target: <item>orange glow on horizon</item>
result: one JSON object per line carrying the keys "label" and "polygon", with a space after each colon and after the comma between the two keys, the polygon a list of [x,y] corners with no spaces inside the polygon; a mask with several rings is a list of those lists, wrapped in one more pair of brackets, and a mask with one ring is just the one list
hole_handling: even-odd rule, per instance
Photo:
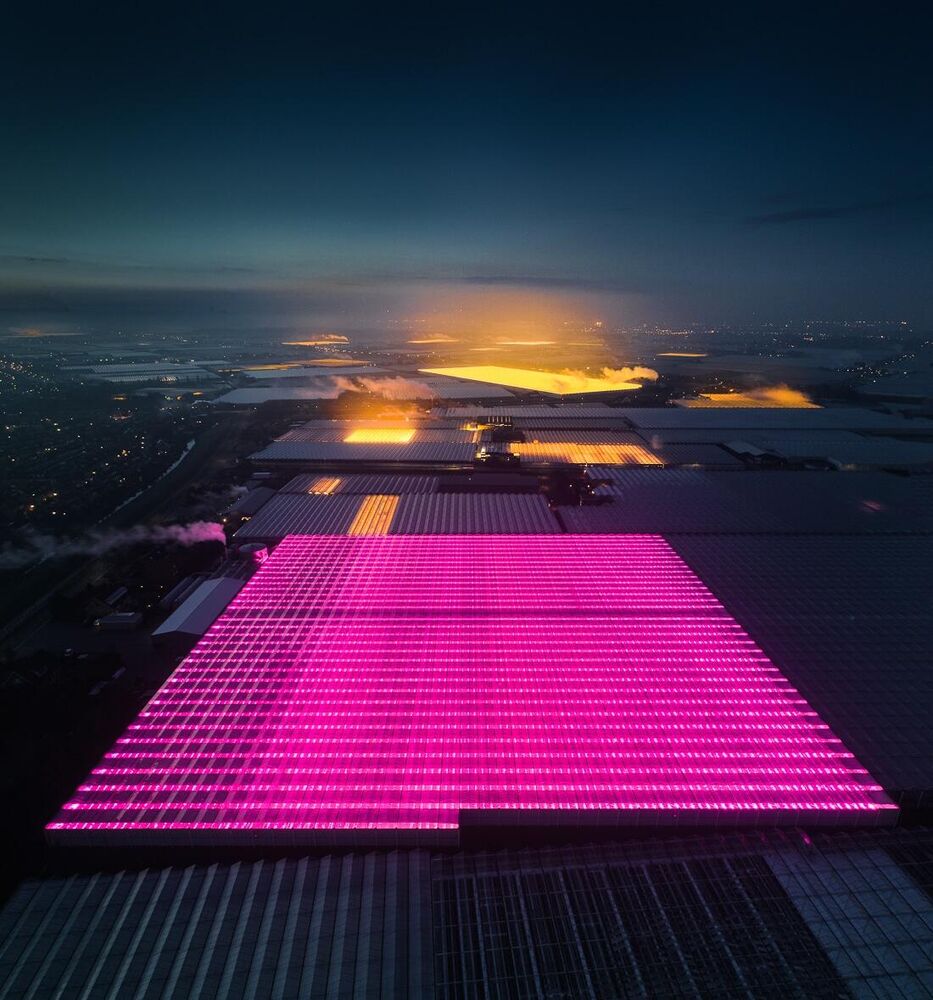
{"label": "orange glow on horizon", "polygon": [[581,371],[550,372],[489,365],[477,366],[463,366],[420,370],[426,373],[560,395],[574,393],[587,393],[641,389],[641,383],[632,379],[655,380],[658,373],[651,369],[639,367],[627,367],[619,369],[604,368],[599,375],[589,375]]}
{"label": "orange glow on horizon", "polygon": [[571,330],[581,339],[588,339],[585,327],[593,310],[587,294],[572,295],[559,290],[475,286],[466,288],[461,283],[436,284],[422,290],[411,303],[408,321],[413,327],[411,337],[447,337],[476,346],[493,343],[513,343],[518,348],[525,342],[539,343],[543,341],[562,342]]}
{"label": "orange glow on horizon", "polygon": [[344,439],[344,443],[357,444],[407,444],[412,441],[416,433],[416,429],[412,428],[359,428],[350,432]]}
{"label": "orange glow on horizon", "polygon": [[372,494],[365,497],[352,522],[347,531],[347,535],[387,535],[399,503],[400,497],[396,495],[386,495]]}

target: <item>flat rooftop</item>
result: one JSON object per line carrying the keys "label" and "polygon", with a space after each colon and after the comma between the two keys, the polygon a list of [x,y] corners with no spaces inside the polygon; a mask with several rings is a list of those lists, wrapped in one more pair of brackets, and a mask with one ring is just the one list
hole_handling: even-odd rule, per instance
{"label": "flat rooftop", "polygon": [[46,829],[53,843],[95,845],[454,845],[466,825],[873,825],[895,821],[896,806],[662,536],[383,536],[315,537],[291,535],[281,543]]}

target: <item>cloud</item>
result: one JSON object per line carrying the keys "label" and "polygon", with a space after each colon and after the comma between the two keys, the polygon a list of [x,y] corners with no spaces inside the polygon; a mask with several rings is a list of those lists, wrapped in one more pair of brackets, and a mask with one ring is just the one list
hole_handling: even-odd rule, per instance
{"label": "cloud", "polygon": [[15,264],[71,266],[113,273],[122,272],[163,274],[190,273],[209,275],[242,274],[268,274],[265,270],[256,267],[224,264],[208,263],[201,265],[194,264],[181,266],[177,265],[123,262],[115,263],[104,261],[61,256],[21,254],[0,254],[0,262]]}
{"label": "cloud", "polygon": [[[631,287],[621,282],[570,276],[524,274],[518,275],[474,274],[455,279],[469,285],[496,286],[509,286],[565,290],[574,290],[600,292],[621,292],[634,291]],[[435,279],[450,281],[449,279]]]}
{"label": "cloud", "polygon": [[804,207],[761,214],[748,217],[744,220],[746,224],[755,226],[764,225],[778,225],[804,221],[817,221],[832,220],[896,208],[931,200],[932,195],[924,194],[869,201],[856,202],[837,206],[822,206]]}
{"label": "cloud", "polygon": [[49,264],[65,265],[73,263],[72,259],[61,257],[3,254],[0,257],[0,261],[11,263],[28,263],[32,264],[36,263]]}

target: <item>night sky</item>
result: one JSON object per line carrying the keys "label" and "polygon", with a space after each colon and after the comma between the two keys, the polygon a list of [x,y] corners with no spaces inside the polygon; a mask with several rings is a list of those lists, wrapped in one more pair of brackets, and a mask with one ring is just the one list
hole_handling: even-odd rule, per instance
{"label": "night sky", "polygon": [[933,325],[933,92],[928,25],[906,7],[862,15],[859,5],[689,8],[590,10],[581,5],[500,10],[472,5],[322,11],[310,3],[291,10],[270,5],[17,5],[4,13],[0,54],[0,331],[22,324],[115,324],[160,316],[298,314],[309,324],[374,325],[492,293],[572,299],[617,322],[732,322],[869,318]]}

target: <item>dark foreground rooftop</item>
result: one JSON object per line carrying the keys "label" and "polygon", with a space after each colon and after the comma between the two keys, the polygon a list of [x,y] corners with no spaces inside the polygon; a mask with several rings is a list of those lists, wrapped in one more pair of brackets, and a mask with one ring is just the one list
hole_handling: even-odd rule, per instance
{"label": "dark foreground rooftop", "polygon": [[24,883],[0,915],[0,998],[92,997],[113,1000],[175,997],[250,1000],[305,998],[521,998],[710,997],[813,998],[930,996],[933,987],[933,832],[900,830],[841,833],[762,832],[583,846],[432,855],[418,850],[52,877]]}

